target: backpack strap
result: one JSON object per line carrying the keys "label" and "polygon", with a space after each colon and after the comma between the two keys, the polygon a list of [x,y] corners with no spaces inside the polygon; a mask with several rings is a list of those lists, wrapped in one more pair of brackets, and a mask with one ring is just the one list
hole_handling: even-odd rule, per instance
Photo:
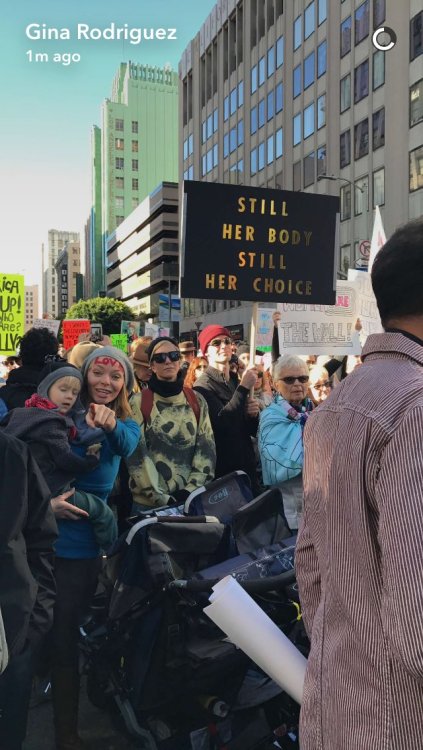
{"label": "backpack strap", "polygon": [[200,406],[194,390],[191,388],[184,386],[183,389],[184,394],[188,403],[192,409],[194,413],[198,427],[200,420]]}
{"label": "backpack strap", "polygon": [[[143,422],[147,425],[150,421],[150,417],[153,405],[154,397],[153,391],[148,388],[144,388],[141,393],[141,411],[143,418]],[[200,406],[193,389],[183,386],[183,392],[188,403],[194,413],[198,427],[200,420]]]}

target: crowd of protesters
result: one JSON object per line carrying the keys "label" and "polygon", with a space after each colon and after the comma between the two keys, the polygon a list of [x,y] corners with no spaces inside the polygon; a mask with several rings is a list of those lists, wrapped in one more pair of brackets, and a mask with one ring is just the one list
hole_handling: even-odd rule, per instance
{"label": "crowd of protesters", "polygon": [[[271,355],[257,350],[252,362],[248,345],[234,343],[227,328],[215,323],[200,330],[197,344],[168,337],[137,337],[130,345],[128,356],[108,343],[84,340],[60,355],[58,341],[48,329],[31,329],[22,338],[18,357],[7,357],[0,393],[0,626],[0,669],[9,661],[0,677],[0,750],[19,750],[24,740],[33,673],[44,669],[51,677],[57,750],[77,750],[84,747],[78,733],[78,628],[96,589],[102,553],[118,534],[110,496],[120,519],[166,505],[182,504],[192,491],[237,469],[247,473],[255,497],[271,485],[281,487],[285,517],[293,535],[299,531],[297,570],[303,613],[311,644],[302,716],[302,749],[419,748],[423,731],[423,586],[421,574],[423,559],[423,348],[423,222],[415,222],[396,232],[375,259],[372,279],[385,333],[369,337],[360,359],[279,355],[278,329],[280,314],[275,312]],[[411,704],[415,713],[414,729],[403,717]],[[373,705],[374,718],[363,707]]]}

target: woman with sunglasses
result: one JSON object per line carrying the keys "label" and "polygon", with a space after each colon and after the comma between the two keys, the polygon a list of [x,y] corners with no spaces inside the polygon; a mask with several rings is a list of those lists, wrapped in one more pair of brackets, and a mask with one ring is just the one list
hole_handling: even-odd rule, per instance
{"label": "woman with sunglasses", "polygon": [[268,486],[278,486],[282,489],[285,516],[293,533],[297,532],[302,513],[303,499],[302,477],[303,459],[303,428],[314,404],[308,397],[309,374],[307,365],[300,357],[293,355],[284,355],[278,359],[273,368],[273,380],[276,393],[273,403],[261,413],[258,440],[263,477],[263,483]]}
{"label": "woman with sunglasses", "polygon": [[147,388],[131,397],[131,406],[134,419],[141,427],[141,436],[136,450],[127,462],[130,478],[130,487],[134,501],[134,513],[155,507],[184,502],[191,492],[214,478],[215,462],[215,445],[206,403],[201,395],[184,386],[181,370],[181,354],[177,341],[169,337],[161,337],[153,340],[147,350],[147,354],[152,374]]}

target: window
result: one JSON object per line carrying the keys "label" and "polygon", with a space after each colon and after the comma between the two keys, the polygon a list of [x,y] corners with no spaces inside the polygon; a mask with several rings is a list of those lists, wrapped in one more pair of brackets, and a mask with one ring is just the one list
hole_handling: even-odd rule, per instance
{"label": "window", "polygon": [[369,0],[365,0],[355,11],[355,45],[358,45],[362,40],[368,36],[369,32]]}
{"label": "window", "polygon": [[340,269],[343,273],[346,278],[350,267],[351,261],[351,245],[347,244],[340,247]]}
{"label": "window", "polygon": [[301,113],[299,113],[293,117],[293,146],[298,145],[301,141]]}
{"label": "window", "polygon": [[257,131],[258,124],[257,115],[257,106],[253,106],[250,112],[250,133],[253,134]]}
{"label": "window", "polygon": [[132,190],[138,190],[138,184],[139,186],[138,178],[132,178]]}
{"label": "window", "polygon": [[304,13],[304,39],[307,39],[314,32],[315,28],[315,4],[314,0],[306,9]]}
{"label": "window", "polygon": [[264,56],[259,60],[258,71],[258,83],[260,87],[265,81],[266,77],[266,59]]}
{"label": "window", "polygon": [[354,102],[355,104],[368,95],[369,72],[369,68],[368,59],[362,63],[355,68],[354,75]]}
{"label": "window", "polygon": [[242,159],[238,161],[237,168],[238,172],[243,172],[244,170],[244,166],[243,159]]}
{"label": "window", "polygon": [[132,152],[138,152],[138,141],[136,140],[132,140],[131,144],[131,148]]}
{"label": "window", "polygon": [[183,159],[186,160],[188,156],[188,142],[186,138],[183,143]]}
{"label": "window", "polygon": [[304,189],[314,183],[315,179],[314,174],[315,167],[314,166],[315,160],[315,156],[314,151],[309,154],[305,156],[303,164],[304,172],[304,177],[303,179]]}
{"label": "window", "polygon": [[265,163],[265,143],[263,142],[259,144],[258,149],[258,170],[260,171],[264,169]]}
{"label": "window", "polygon": [[132,133],[137,134],[138,132],[138,121],[132,121],[131,126],[131,131]]}
{"label": "window", "polygon": [[341,79],[340,84],[340,111],[341,113],[349,109],[351,105],[351,77],[349,73],[348,75]]}
{"label": "window", "polygon": [[274,93],[275,92],[271,91],[268,93],[267,100],[267,120],[269,121],[273,118],[274,114]]}
{"label": "window", "polygon": [[421,79],[413,85],[410,89],[410,127],[412,127],[423,120],[423,79]]}
{"label": "window", "polygon": [[283,110],[283,84],[279,83],[276,87],[275,91],[276,95],[276,104],[275,108],[276,114]]}
{"label": "window", "polygon": [[308,138],[308,137],[314,133],[315,123],[315,111],[314,102],[307,106],[304,110],[304,139]]}
{"label": "window", "polygon": [[350,129],[340,134],[340,167],[342,168],[350,164],[351,160],[351,140]]}
{"label": "window", "polygon": [[115,138],[115,149],[118,150],[124,150],[124,139],[120,138]]}
{"label": "window", "polygon": [[238,123],[237,129],[238,139],[238,146],[242,145],[244,141],[244,133],[243,120],[241,119]]}
{"label": "window", "polygon": [[225,134],[224,136],[223,143],[223,155],[225,159],[229,154],[229,134]]}
{"label": "window", "polygon": [[326,20],[327,16],[327,0],[318,0],[318,25],[320,25]]}
{"label": "window", "polygon": [[373,151],[385,145],[385,110],[386,109],[382,108],[373,114]]}
{"label": "window", "polygon": [[308,88],[309,86],[313,84],[314,80],[315,68],[315,55],[314,51],[304,59],[304,89]]}
{"label": "window", "polygon": [[351,218],[351,184],[341,186],[340,195],[340,220],[342,221],[347,220]]}
{"label": "window", "polygon": [[354,188],[355,192],[354,201],[354,215],[357,216],[368,210],[368,177],[366,176],[355,181]]}
{"label": "window", "polygon": [[236,112],[237,106],[237,89],[235,88],[231,90],[230,95],[230,115],[234,114]]}
{"label": "window", "polygon": [[[213,112],[213,132],[216,132],[218,129],[218,110],[216,107]],[[193,148],[190,152],[191,153],[193,152]],[[192,138],[192,136],[189,137]]]}
{"label": "window", "polygon": [[[202,143],[205,143],[207,139],[207,124],[205,119],[202,123]],[[185,155],[184,158],[186,158]]]}
{"label": "window", "polygon": [[205,153],[202,157],[202,176],[206,175],[207,171],[207,158]]}
{"label": "window", "polygon": [[364,156],[368,154],[369,146],[369,131],[368,120],[367,118],[354,126],[354,156],[355,160],[357,160]]}
{"label": "window", "polygon": [[273,46],[268,50],[267,57],[267,76],[269,77],[274,74],[275,68],[275,50]]}
{"label": "window", "polygon": [[229,117],[229,98],[227,95],[224,99],[224,121],[227,121]]}
{"label": "window", "polygon": [[385,83],[385,53],[382,51],[376,51],[373,55],[373,90],[375,90],[381,86]]}
{"label": "window", "polygon": [[206,163],[207,173],[209,173],[213,168],[213,150],[212,148],[207,151],[206,159]]}
{"label": "window", "polygon": [[218,144],[215,144],[213,147],[213,167],[216,167],[218,164]]}
{"label": "window", "polygon": [[258,127],[261,128],[265,123],[265,100],[263,99],[259,101],[258,108]]}
{"label": "window", "polygon": [[118,131],[123,131],[124,129],[124,120],[122,119],[115,119],[115,130]]}
{"label": "window", "polygon": [[282,36],[277,39],[276,44],[276,68],[278,68],[283,64],[284,56],[284,40]]}
{"label": "window", "polygon": [[238,128],[234,127],[230,130],[229,137],[229,150],[231,154],[237,147],[237,129]]}
{"label": "window", "polygon": [[115,185],[117,189],[123,189],[124,187],[124,177],[116,177],[115,180]]}
{"label": "window", "polygon": [[423,11],[422,11],[412,18],[410,22],[410,61],[412,61],[416,58],[423,53]]}
{"label": "window", "polygon": [[326,123],[326,113],[325,115],[326,107],[326,95],[322,94],[317,100],[317,129],[324,127]]}
{"label": "window", "polygon": [[384,168],[381,168],[373,173],[373,207],[384,205],[385,201],[385,191]]}
{"label": "window", "polygon": [[193,153],[193,134],[190,134],[188,138],[188,155],[189,155]]}
{"label": "window", "polygon": [[322,145],[317,150],[317,177],[326,174],[326,145]]}
{"label": "window", "polygon": [[116,226],[119,226],[124,220],[124,216],[120,215],[116,215]]}
{"label": "window", "polygon": [[351,48],[351,16],[349,16],[341,23],[340,40],[340,54],[341,58],[350,52]]}
{"label": "window", "polygon": [[275,138],[275,157],[276,159],[282,156],[283,154],[283,130],[284,129],[280,128],[276,131]]}
{"label": "window", "polygon": [[297,191],[301,190],[301,161],[299,161],[293,164],[293,191]]}
{"label": "window", "polygon": [[267,142],[267,165],[269,165],[273,162],[274,158],[274,136],[272,135],[268,137]]}
{"label": "window", "polygon": [[409,189],[411,193],[423,187],[423,145],[409,152],[409,166],[410,178]]}
{"label": "window", "polygon": [[257,149],[255,148],[251,150],[250,155],[250,171],[251,175],[252,175],[256,174],[257,170]]}
{"label": "window", "polygon": [[385,6],[386,4],[385,0],[374,0],[373,13],[373,28],[376,29],[382,25],[385,20],[385,16],[386,10]]}
{"label": "window", "polygon": [[138,159],[132,159],[132,171],[138,171]]}
{"label": "window", "polygon": [[206,131],[207,139],[212,136],[213,132],[213,116],[212,114],[207,117],[206,124]]}
{"label": "window", "polygon": [[318,47],[317,50],[317,78],[321,77],[322,75],[326,73],[327,65],[327,43],[325,39]]}
{"label": "window", "polygon": [[294,50],[295,50],[300,47],[302,38],[302,18],[303,17],[299,16],[295,19],[294,24]]}
{"label": "window", "polygon": [[132,209],[136,209],[139,203],[139,202],[137,197],[132,197],[131,201],[131,205]]}
{"label": "window", "polygon": [[115,168],[118,169],[123,169],[124,167],[124,159],[120,157],[116,157],[115,160]]}
{"label": "window", "polygon": [[257,65],[255,65],[251,70],[251,93],[254,93],[257,89]]}
{"label": "window", "polygon": [[294,68],[293,73],[293,98],[295,98],[300,95],[301,91],[301,63]]}

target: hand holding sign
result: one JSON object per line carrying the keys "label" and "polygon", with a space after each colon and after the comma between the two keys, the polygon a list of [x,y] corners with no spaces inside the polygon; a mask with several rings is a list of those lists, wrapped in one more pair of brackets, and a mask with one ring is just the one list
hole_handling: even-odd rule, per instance
{"label": "hand holding sign", "polygon": [[249,390],[254,387],[258,378],[257,371],[255,368],[247,368],[243,373],[241,380],[240,385],[248,389]]}
{"label": "hand holding sign", "polygon": [[277,311],[273,313],[272,316],[273,323],[275,327],[278,327],[279,324],[281,319],[281,313],[278,311]]}
{"label": "hand holding sign", "polygon": [[260,411],[259,402],[255,399],[251,397],[248,397],[246,403],[245,410],[246,416],[254,418],[258,418]]}
{"label": "hand holding sign", "polygon": [[102,404],[97,404],[91,403],[86,417],[86,423],[93,428],[100,428],[107,432],[112,432],[116,426],[116,418],[113,410]]}

